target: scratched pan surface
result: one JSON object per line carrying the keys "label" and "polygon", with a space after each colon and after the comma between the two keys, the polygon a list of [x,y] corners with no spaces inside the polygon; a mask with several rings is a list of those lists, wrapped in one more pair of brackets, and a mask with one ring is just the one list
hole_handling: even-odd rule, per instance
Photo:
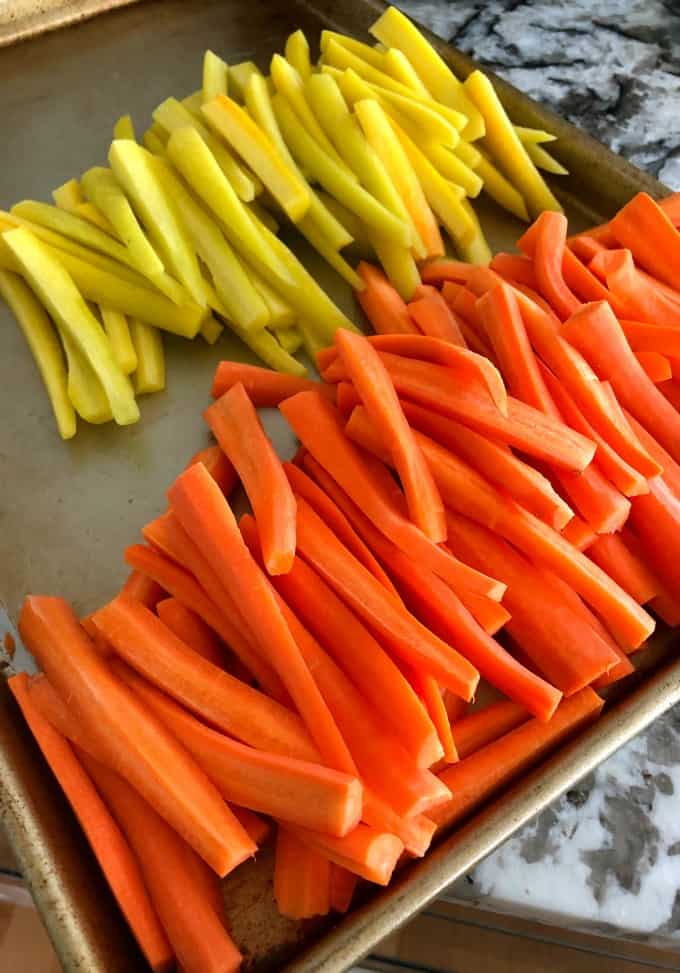
{"label": "scratched pan surface", "polygon": [[[142,422],[127,429],[83,427],[71,443],[61,443],[31,358],[8,311],[0,306],[0,602],[14,621],[21,599],[28,591],[64,594],[84,613],[113,595],[123,578],[122,547],[138,538],[139,527],[163,509],[166,485],[207,438],[201,418],[215,364],[221,357],[249,358],[241,345],[225,336],[212,350],[203,343],[167,339],[168,391],[142,401]],[[202,52],[209,45],[231,61],[252,58],[264,67],[292,29],[302,27],[314,43],[324,25],[361,37],[383,7],[372,0],[301,2],[224,0],[170,1],[137,4],[0,49],[0,111],[4,155],[0,169],[0,209],[22,198],[48,199],[50,190],[105,157],[114,119],[129,110],[142,131],[154,106],[170,94],[182,96],[198,87]],[[342,922],[290,923],[276,916],[271,891],[271,854],[267,849],[225,882],[225,899],[234,935],[252,968],[303,972],[344,970],[555,797],[680,697],[680,663],[668,663],[673,647],[670,635],[661,633],[643,656],[646,668],[610,707],[605,719],[417,863],[405,869],[389,890],[372,890]],[[0,686],[0,813],[65,969],[98,973],[141,970],[145,967],[59,792],[23,726],[4,686]],[[574,228],[606,219],[640,188],[660,197],[666,189],[574,128],[499,81],[499,90],[515,122],[549,128],[560,136],[555,153],[572,172],[559,189]],[[492,247],[508,249],[519,234],[519,224],[490,204],[479,209]],[[349,289],[296,238],[294,246],[340,305],[358,320]],[[265,421],[282,455],[292,453],[293,439],[273,412]],[[473,62],[440,42],[438,47],[462,76]]]}

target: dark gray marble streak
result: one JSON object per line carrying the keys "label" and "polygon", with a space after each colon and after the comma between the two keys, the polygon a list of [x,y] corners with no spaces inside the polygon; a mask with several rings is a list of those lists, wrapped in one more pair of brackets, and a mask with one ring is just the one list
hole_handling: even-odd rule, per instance
{"label": "dark gray marble streak", "polygon": [[497,0],[488,3],[465,0],[409,0],[400,6],[444,38],[490,67],[532,97],[543,102],[673,188],[680,189],[680,3],[655,0],[572,0],[568,3]]}

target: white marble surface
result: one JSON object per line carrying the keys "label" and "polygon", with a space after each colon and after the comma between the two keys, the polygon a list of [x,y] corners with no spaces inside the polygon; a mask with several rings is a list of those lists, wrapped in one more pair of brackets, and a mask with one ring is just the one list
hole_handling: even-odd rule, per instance
{"label": "white marble surface", "polygon": [[[680,708],[675,709],[605,763],[592,775],[497,850],[471,874],[450,888],[446,897],[476,901],[486,909],[510,912],[572,927],[596,929],[614,935],[657,941],[680,950]],[[655,0],[576,0],[557,2],[409,0],[400,4],[407,12],[535,98],[547,104],[674,188],[680,190],[680,3]]]}

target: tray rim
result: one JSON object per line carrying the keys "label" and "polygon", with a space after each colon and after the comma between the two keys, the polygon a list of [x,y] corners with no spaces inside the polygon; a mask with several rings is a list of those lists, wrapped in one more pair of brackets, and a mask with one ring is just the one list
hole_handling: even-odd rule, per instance
{"label": "tray rim", "polygon": [[[582,732],[450,836],[444,839],[423,859],[413,864],[389,887],[342,919],[281,968],[288,973],[340,973],[367,954],[377,942],[409,920],[447,885],[479,861],[558,796],[680,700],[680,659],[647,676],[642,685],[609,709],[597,724]],[[77,929],[76,903],[67,898],[53,867],[61,851],[47,835],[30,786],[37,782],[17,776],[11,781],[12,754],[0,761],[0,818],[23,867],[24,875],[65,969],[88,969],[94,973],[138,969],[130,955],[119,966],[120,956],[108,953],[106,967],[100,963],[114,942],[129,944],[131,937],[117,909],[107,915],[102,929],[90,929],[91,942]],[[574,170],[574,162],[617,172],[625,194],[645,189],[657,198],[667,194],[669,189],[613,152],[591,136],[484,68],[504,102],[512,101],[515,120],[551,128],[560,138],[555,155]],[[141,5],[141,0],[82,0],[48,13],[45,21],[17,30],[8,41],[0,32],[0,48],[127,6]],[[355,0],[344,22],[335,0],[300,0],[321,19],[357,34],[365,25],[346,24],[359,13],[368,24],[388,6],[380,0]],[[481,65],[419,24],[428,39],[460,77]],[[2,699],[0,707],[0,745],[16,733],[18,708]],[[25,733],[23,741],[12,740],[14,747],[38,750]],[[602,182],[605,204],[620,205],[610,194],[606,180]],[[44,781],[46,793],[58,788],[55,781]],[[40,772],[47,766],[38,751]],[[107,889],[102,888],[103,897],[114,903]],[[37,839],[40,853],[30,844]],[[0,694],[10,696],[5,685]]]}

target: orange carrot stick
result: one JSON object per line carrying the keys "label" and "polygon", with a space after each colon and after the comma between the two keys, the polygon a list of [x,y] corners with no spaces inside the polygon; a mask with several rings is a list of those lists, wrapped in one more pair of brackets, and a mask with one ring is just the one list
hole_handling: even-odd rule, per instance
{"label": "orange carrot stick", "polygon": [[[235,612],[230,615],[216,604],[222,605],[226,599],[221,595],[221,584],[216,591],[216,602],[204,590],[206,578],[201,577],[201,585],[187,570],[153,550],[140,545],[133,545],[125,550],[125,558],[127,562],[146,571],[163,585],[167,591],[202,618],[226,643],[235,653],[241,662],[269,695],[281,702],[289,698],[276,672],[261,658],[240,626]],[[152,542],[156,545],[156,526],[162,523],[168,525],[172,517],[168,514],[143,528]]]}
{"label": "orange carrot stick", "polygon": [[433,293],[428,293],[413,300],[408,305],[409,314],[424,335],[441,339],[465,348],[465,341],[461,331],[459,319],[438,291],[432,288]]}
{"label": "orange carrot stick", "polygon": [[115,898],[149,965],[155,973],[165,973],[173,967],[174,954],[148,896],[139,865],[122,833],[69,744],[34,704],[29,692],[29,678],[24,672],[8,679],[8,684],[37,743],[69,802],[81,826]]}
{"label": "orange carrot stick", "polygon": [[603,243],[586,234],[582,234],[567,239],[567,249],[571,251],[580,260],[587,264],[600,252],[606,248]]}
{"label": "orange carrot stick", "polygon": [[[76,721],[87,733],[112,767],[125,776],[220,875],[225,875],[253,853],[254,847],[233,817],[215,789],[191,758],[120,682],[96,653],[69,606],[59,599],[29,595],[22,608],[18,627],[23,641],[62,698],[66,699]],[[155,619],[145,606],[128,598],[126,602]],[[163,776],[159,776],[159,768],[168,769]]]}
{"label": "orange carrot stick", "polygon": [[644,559],[659,578],[673,598],[680,596],[680,499],[676,496],[663,477],[657,477],[650,480],[650,493],[634,499],[630,519],[630,524],[640,542]]}
{"label": "orange carrot stick", "polygon": [[454,763],[459,759],[451,731],[450,723],[442,695],[442,691],[435,680],[414,670],[408,672],[410,682],[420,697],[425,708],[435,729],[443,751],[442,760],[446,763]]}
{"label": "orange carrot stick", "polygon": [[453,281],[463,283],[467,280],[471,270],[471,265],[465,262],[453,259],[441,259],[429,261],[421,267],[421,278],[425,284],[441,285],[444,281]]}
{"label": "orange carrot stick", "polygon": [[292,831],[280,826],[277,833],[273,882],[274,888],[274,895],[279,913],[287,918],[299,920],[327,914],[331,907],[330,885],[331,881],[331,863],[327,857],[304,843]]}
{"label": "orange carrot stick", "polygon": [[488,635],[492,636],[498,633],[511,617],[510,613],[503,605],[489,599],[467,593],[457,596],[473,617]]}
{"label": "orange carrot stick", "polygon": [[535,222],[518,241],[518,248],[534,259],[534,268],[540,291],[550,304],[560,319],[564,320],[577,310],[580,304],[565,282],[562,271],[563,259],[566,244],[567,220],[563,213],[546,211],[542,213]]}
{"label": "orange carrot stick", "polygon": [[646,478],[622,458],[594,428],[566,388],[552,372],[541,363],[542,374],[552,396],[564,419],[570,426],[589,438],[598,445],[593,462],[607,478],[626,496],[630,497],[648,492],[648,488]]}
{"label": "orange carrot stick", "polygon": [[584,520],[576,514],[560,532],[562,537],[570,543],[575,548],[579,551],[586,551],[598,536],[592,527]]}
{"label": "orange carrot stick", "polygon": [[331,863],[330,880],[330,905],[333,910],[344,914],[349,910],[358,880],[357,876],[340,866]]}
{"label": "orange carrot stick", "polygon": [[[291,463],[284,463],[284,470],[295,493],[303,497],[332,530],[345,546],[381,583],[388,590],[397,595],[396,590],[383,568],[353,528],[347,519],[323,489],[304,471]],[[303,462],[308,462],[306,457]]]}
{"label": "orange carrot stick", "polygon": [[629,549],[622,537],[618,534],[602,535],[589,547],[588,555],[626,591],[640,604],[645,604],[661,593],[660,587],[657,579],[642,559]]}
{"label": "orange carrot stick", "polygon": [[[449,374],[449,380],[470,381],[485,388],[494,404],[503,415],[507,415],[507,397],[503,381],[497,369],[487,360],[481,356],[443,340],[425,335],[375,335],[367,339],[380,354],[397,355],[407,359],[414,359],[422,363],[427,362],[449,368],[456,374]],[[328,381],[336,381],[336,376],[344,378],[346,374],[336,354],[327,349],[316,357],[325,375],[328,371]]]}
{"label": "orange carrot stick", "polygon": [[[420,767],[427,767],[441,757],[441,751],[431,723],[420,701],[398,668],[379,643],[346,605],[312,568],[297,556],[291,572],[274,580],[275,587],[301,620],[316,637],[396,735]],[[249,526],[246,518],[241,519],[241,528],[245,532]]]}
{"label": "orange carrot stick", "polygon": [[[269,659],[289,692],[324,760],[329,766],[343,769],[347,748],[291,633],[262,574],[243,541],[233,514],[226,500],[200,466],[194,466],[180,475],[168,492],[170,504],[187,532],[205,553],[242,609],[243,613],[261,648],[269,652]],[[287,490],[292,493],[284,472],[280,470]],[[313,395],[317,393],[301,393],[298,395]]]}
{"label": "orange carrot stick", "polygon": [[589,269],[570,248],[566,247],[563,254],[562,271],[565,283],[581,302],[587,302],[603,300],[608,300],[617,315],[624,312],[624,305]]}
{"label": "orange carrot stick", "polygon": [[409,425],[403,413],[392,382],[377,352],[365,338],[339,328],[335,336],[335,343],[352,381],[380,435],[386,442],[403,487],[410,516],[414,523],[435,543],[441,543],[446,536],[443,504],[429,469],[415,441]]}
{"label": "orange carrot stick", "polygon": [[545,385],[527,335],[514,292],[508,284],[501,284],[488,291],[477,302],[479,316],[491,343],[502,374],[511,394],[554,419],[560,420],[560,416]]}
{"label": "orange carrot stick", "polygon": [[651,274],[676,290],[680,290],[680,235],[665,210],[646,193],[640,192],[623,207],[609,223],[609,229],[621,246],[631,251],[636,262]]}
{"label": "orange carrot stick", "polygon": [[407,518],[403,496],[387,470],[363,455],[346,436],[339,415],[333,406],[316,393],[301,393],[281,404],[280,408],[299,438],[318,462],[327,470],[365,511],[375,525],[412,557],[420,560],[436,573],[454,585],[500,600],[503,589],[495,581],[478,572],[474,572],[431,541]]}
{"label": "orange carrot stick", "polygon": [[509,447],[467,427],[453,419],[438,415],[419,405],[405,401],[401,403],[407,419],[414,428],[455,452],[493,483],[506,491],[525,508],[556,529],[561,529],[572,519],[573,513],[568,505],[559,495],[545,476],[514,455]]}
{"label": "orange carrot stick", "polygon": [[118,655],[155,685],[207,721],[246,743],[271,752],[313,761],[318,760],[318,755],[298,716],[278,703],[205,660],[187,647],[147,609],[128,599],[119,596],[95,614],[96,624],[114,647]]}
{"label": "orange carrot stick", "polygon": [[453,790],[453,797],[449,803],[432,814],[440,828],[452,826],[499,790],[539,761],[566,739],[597,718],[603,708],[603,701],[591,688],[585,688],[560,704],[550,723],[541,723],[534,718],[489,744],[459,763],[444,770],[441,776]]}
{"label": "orange carrot stick", "polygon": [[275,407],[286,398],[299,392],[316,387],[318,383],[304,378],[274,371],[268,368],[238,362],[222,360],[217,366],[211,390],[212,397],[216,399],[221,397],[235,385],[242,384],[251,401],[255,407]]}
{"label": "orange carrot stick", "polygon": [[350,556],[327,527],[304,501],[300,501],[298,515],[299,545],[300,553],[367,624],[380,634],[390,648],[408,663],[431,674],[441,683],[466,699],[472,698],[478,681],[477,671],[454,650],[401,610],[394,600],[364,568]]}
{"label": "orange carrot stick", "polygon": [[590,262],[589,269],[598,276],[605,280],[608,288],[621,303],[625,318],[676,326],[680,324],[680,303],[666,292],[662,285],[636,268],[630,250],[607,250],[599,252]]}
{"label": "orange carrot stick", "polygon": [[647,351],[654,351],[674,359],[680,358],[680,329],[676,327],[622,319],[620,324],[632,349],[636,352]]}
{"label": "orange carrot stick", "polygon": [[406,304],[380,269],[361,260],[356,270],[364,283],[364,289],[355,293],[356,298],[374,329],[379,334],[401,333],[406,334],[417,334],[418,330],[411,318]]}
{"label": "orange carrot stick", "polygon": [[239,807],[233,806],[232,811],[252,840],[258,847],[265,843],[271,832],[271,823],[266,819],[261,817],[248,809]]}
{"label": "orange carrot stick", "polygon": [[488,705],[467,715],[456,721],[453,728],[454,738],[462,760],[513,730],[530,719],[530,715],[523,707],[512,701],[500,701]]}
{"label": "orange carrot stick", "polygon": [[654,351],[637,351],[633,353],[639,364],[650,380],[656,384],[670,380],[673,376],[673,371],[669,359],[658,352]]}
{"label": "orange carrot stick", "polygon": [[224,666],[224,655],[218,640],[213,631],[200,617],[189,609],[178,599],[170,597],[159,601],[156,607],[156,613],[161,620],[178,638],[204,658],[218,666]]}
{"label": "orange carrot stick", "polygon": [[566,322],[562,330],[565,338],[582,352],[601,377],[609,380],[618,399],[662,445],[676,461],[680,461],[680,416],[648,378],[638,363],[614,314],[605,302],[586,305]]}
{"label": "orange carrot stick", "polygon": [[[127,837],[139,861],[149,893],[177,957],[186,973],[235,973],[239,970],[242,958],[214,907],[220,891],[214,878],[188,845],[123,778],[88,756],[82,755],[86,768]],[[191,908],[187,909],[186,902],[191,901]]]}
{"label": "orange carrot stick", "polygon": [[419,433],[417,438],[435,476],[446,506],[495,531],[531,558],[551,567],[573,587],[600,615],[617,638],[632,648],[639,646],[653,631],[653,620],[601,570],[556,532],[506,496],[501,494],[464,462],[426,437]]}
{"label": "orange carrot stick", "polygon": [[527,709],[547,720],[559,701],[560,694],[541,679],[526,670],[480,628],[448,586],[435,576],[413,563],[376,530],[340,488],[327,483],[326,488],[333,490],[333,497],[361,535],[392,574],[401,590],[410,609],[438,636],[458,648],[479,670],[484,677],[503,692],[524,704]]}
{"label": "orange carrot stick", "polygon": [[253,508],[262,537],[265,563],[269,574],[281,574],[289,570],[295,551],[295,504],[293,494],[278,457],[243,386],[239,382],[204,412],[204,417],[223,450],[237,471]]}
{"label": "orange carrot stick", "polygon": [[514,284],[520,283],[529,287],[536,291],[540,288],[535,274],[532,259],[524,255],[509,253],[496,253],[489,264],[489,267],[507,281]]}
{"label": "orange carrot stick", "polygon": [[346,834],[359,822],[362,808],[362,788],[356,777],[315,764],[276,754],[257,750],[236,741],[206,726],[126,666],[118,664],[114,668],[150,710],[187,749],[219,790],[225,800],[297,825],[338,835]]}
{"label": "orange carrot stick", "polygon": [[364,824],[360,824],[349,834],[341,838],[335,838],[316,832],[300,829],[290,829],[307,845],[325,855],[334,863],[369,881],[383,886],[388,884],[401,854],[403,850],[403,844],[395,835],[381,832]]}
{"label": "orange carrot stick", "polygon": [[121,589],[121,592],[137,600],[153,609],[159,600],[164,597],[165,593],[159,584],[141,571],[133,569]]}
{"label": "orange carrot stick", "polygon": [[[373,821],[380,814],[381,822],[377,826],[384,827],[382,808],[378,807],[372,791],[376,791],[381,801],[387,801],[401,815],[419,814],[444,799],[433,774],[415,766],[401,742],[383,727],[354,685],[324,651],[282,598],[277,595],[277,602],[299,645],[304,658],[314,672],[321,691],[341,729],[351,751],[347,764],[348,772],[356,773],[354,760],[365,782],[372,789],[365,794],[365,819]],[[256,558],[261,554],[254,520],[244,516],[242,523],[244,537]]]}
{"label": "orange carrot stick", "polygon": [[226,496],[230,494],[238,483],[238,476],[232,464],[217,444],[205,448],[196,453],[188,463],[187,467],[199,462],[203,464]]}

